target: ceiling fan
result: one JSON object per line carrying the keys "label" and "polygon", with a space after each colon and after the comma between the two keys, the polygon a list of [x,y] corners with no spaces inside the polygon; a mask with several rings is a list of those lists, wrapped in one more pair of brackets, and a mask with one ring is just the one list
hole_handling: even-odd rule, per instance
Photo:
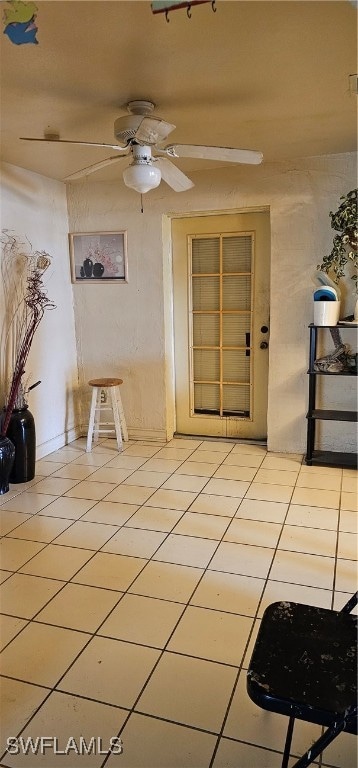
{"label": "ceiling fan", "polygon": [[[114,135],[120,144],[113,144],[79,141],[64,140],[55,135],[48,135],[43,138],[20,137],[24,140],[33,141],[48,141],[114,149],[118,154],[84,168],[66,177],[64,181],[72,181],[88,175],[106,166],[131,156],[131,163],[125,167],[123,174],[124,184],[142,194],[158,186],[162,178],[174,191],[186,191],[195,185],[169,158],[195,158],[246,164],[258,164],[262,162],[263,157],[261,152],[234,148],[185,144],[172,144],[161,146],[169,134],[174,130],[175,126],[152,114],[155,104],[146,100],[130,101],[126,106],[129,114],[118,118],[114,124]],[[152,148],[156,154],[152,155]]]}

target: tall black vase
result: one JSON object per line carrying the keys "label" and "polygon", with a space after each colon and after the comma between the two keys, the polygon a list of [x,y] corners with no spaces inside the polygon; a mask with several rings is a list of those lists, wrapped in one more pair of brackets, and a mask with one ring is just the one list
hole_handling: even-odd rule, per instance
{"label": "tall black vase", "polygon": [[9,490],[9,476],[14,461],[15,453],[15,449],[13,444],[7,436],[6,437],[0,436],[0,495],[7,493]]}
{"label": "tall black vase", "polygon": [[35,476],[36,446],[36,441],[35,424],[33,416],[26,405],[23,409],[14,409],[12,413],[7,431],[7,436],[15,446],[15,458],[10,475],[10,483],[24,483],[32,480]]}
{"label": "tall black vase", "polygon": [[93,269],[93,262],[90,258],[86,258],[83,262],[83,266],[84,274],[86,278],[90,278],[92,277]]}

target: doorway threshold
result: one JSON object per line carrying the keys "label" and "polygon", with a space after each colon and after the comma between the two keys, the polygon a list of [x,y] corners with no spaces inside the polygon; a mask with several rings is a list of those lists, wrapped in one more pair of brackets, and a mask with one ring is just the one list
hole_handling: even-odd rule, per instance
{"label": "doorway threshold", "polygon": [[180,438],[187,439],[197,440],[199,439],[215,443],[216,442],[224,442],[237,444],[258,445],[267,447],[267,440],[263,438],[261,439],[249,439],[230,437],[200,435],[200,434],[195,435],[176,432],[174,432],[173,438],[180,439]]}

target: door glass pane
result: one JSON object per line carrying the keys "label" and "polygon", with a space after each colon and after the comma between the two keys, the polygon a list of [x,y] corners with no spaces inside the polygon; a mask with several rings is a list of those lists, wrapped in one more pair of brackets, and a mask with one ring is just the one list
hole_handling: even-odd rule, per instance
{"label": "door glass pane", "polygon": [[193,342],[194,346],[219,346],[220,332],[220,319],[218,314],[193,314]]}
{"label": "door glass pane", "polygon": [[219,310],[220,306],[219,277],[193,277],[192,283],[193,293],[193,310]]}
{"label": "door glass pane", "polygon": [[223,380],[227,382],[235,382],[250,383],[250,357],[246,355],[245,350],[224,350],[222,354],[223,358]]}
{"label": "door glass pane", "polygon": [[245,236],[237,236],[223,237],[223,273],[234,272],[251,272],[251,265],[252,243],[251,235]]}
{"label": "door glass pane", "polygon": [[223,295],[222,310],[235,310],[239,309],[244,310],[250,310],[251,306],[251,276],[231,276],[224,276],[222,280],[223,286]]}
{"label": "door glass pane", "polygon": [[220,410],[220,400],[219,387],[218,385],[204,384],[194,384],[194,412],[199,413],[207,413],[218,414]]}
{"label": "door glass pane", "polygon": [[223,346],[247,346],[246,334],[250,334],[250,324],[251,320],[250,313],[245,314],[247,315],[224,314],[222,319],[223,329]]}
{"label": "door glass pane", "polygon": [[219,381],[220,377],[220,355],[219,350],[202,350],[194,349],[193,353],[194,369],[194,381]]}
{"label": "door glass pane", "polygon": [[[194,412],[215,413],[219,416],[232,415],[249,415],[250,405],[250,356],[245,348],[250,346],[251,314],[251,287],[252,239],[250,234],[239,235],[231,234],[191,239],[191,278],[192,300],[191,379],[194,396]],[[236,382],[246,386],[235,386]],[[206,349],[214,346],[218,349]]]}
{"label": "door glass pane", "polygon": [[249,417],[250,413],[250,386],[239,386],[223,385],[223,409],[224,415],[240,415]]}
{"label": "door glass pane", "polygon": [[219,273],[220,269],[220,240],[219,236],[214,238],[200,238],[192,240],[192,270],[193,274],[204,273]]}

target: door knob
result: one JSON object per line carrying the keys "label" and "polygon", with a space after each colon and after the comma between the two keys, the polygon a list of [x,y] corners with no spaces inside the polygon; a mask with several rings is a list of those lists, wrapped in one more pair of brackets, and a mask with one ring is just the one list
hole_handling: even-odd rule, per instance
{"label": "door knob", "polygon": [[267,349],[268,347],[268,342],[264,341],[263,340],[260,344],[260,348],[263,349]]}

